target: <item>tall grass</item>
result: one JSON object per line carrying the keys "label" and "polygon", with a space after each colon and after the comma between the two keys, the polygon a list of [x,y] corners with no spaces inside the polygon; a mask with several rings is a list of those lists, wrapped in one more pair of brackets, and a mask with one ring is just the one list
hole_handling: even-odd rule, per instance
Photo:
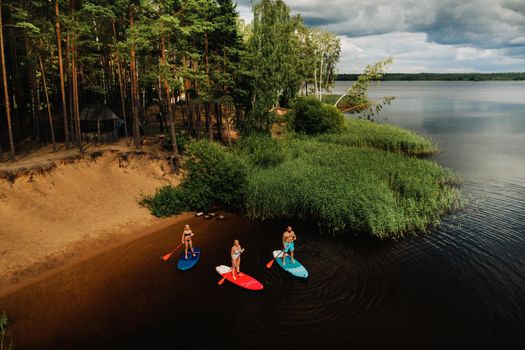
{"label": "tall grass", "polygon": [[13,342],[8,333],[8,329],[9,321],[7,316],[5,312],[1,312],[0,315],[0,350],[11,350],[13,346]]}
{"label": "tall grass", "polygon": [[458,205],[459,193],[454,186],[458,181],[455,175],[432,162],[373,149],[351,147],[342,145],[302,139],[282,141],[289,154],[287,160],[273,167],[265,168],[253,168],[249,174],[246,192],[245,206],[247,215],[252,218],[265,220],[278,219],[297,219],[316,223],[323,232],[339,233],[352,232],[363,232],[382,238],[398,238],[416,230],[423,231],[430,225],[438,223],[442,214]]}
{"label": "tall grass", "polygon": [[430,139],[421,136],[409,130],[386,124],[379,124],[371,121],[352,118],[348,118],[346,122],[347,128],[346,132],[335,134],[325,134],[317,137],[317,141],[333,143],[349,146],[366,147],[371,147],[391,152],[400,153],[417,156],[426,156],[436,153],[438,150]]}

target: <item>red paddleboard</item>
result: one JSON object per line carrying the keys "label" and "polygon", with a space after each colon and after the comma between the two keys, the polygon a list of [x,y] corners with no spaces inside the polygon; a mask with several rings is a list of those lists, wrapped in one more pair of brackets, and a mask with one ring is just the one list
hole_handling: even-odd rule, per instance
{"label": "red paddleboard", "polygon": [[232,283],[249,290],[262,290],[263,286],[260,282],[244,273],[242,273],[242,276],[236,273],[236,279],[233,279],[231,272],[231,268],[225,265],[221,265],[216,267],[216,271],[222,276]]}

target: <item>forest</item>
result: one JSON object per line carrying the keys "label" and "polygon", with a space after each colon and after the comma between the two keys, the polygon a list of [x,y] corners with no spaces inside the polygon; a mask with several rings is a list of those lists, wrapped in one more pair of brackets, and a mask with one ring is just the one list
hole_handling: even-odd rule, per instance
{"label": "forest", "polygon": [[[101,132],[124,137],[138,149],[142,146],[142,132],[152,113],[160,123],[174,155],[179,155],[177,137],[181,132],[194,138],[223,139],[223,130],[234,127],[244,133],[268,132],[273,120],[272,108],[278,106],[287,107],[291,100],[300,93],[312,93],[321,97],[323,89],[333,83],[340,52],[340,40],[330,32],[305,26],[300,16],[290,15],[290,10],[281,0],[263,0],[254,5],[254,20],[248,26],[241,20],[233,0],[48,0],[1,0],[0,5],[2,86],[0,124],[0,160],[16,159],[17,150],[36,145],[53,144],[53,149],[77,147],[81,153],[86,142],[103,140]],[[92,113],[105,115],[93,118]]]}

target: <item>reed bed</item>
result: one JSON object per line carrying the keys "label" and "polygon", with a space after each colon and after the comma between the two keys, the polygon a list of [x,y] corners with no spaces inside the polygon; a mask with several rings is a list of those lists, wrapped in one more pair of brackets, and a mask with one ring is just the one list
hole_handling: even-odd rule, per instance
{"label": "reed bed", "polygon": [[458,177],[433,162],[368,148],[361,148],[305,139],[283,140],[283,149],[288,152],[286,160],[273,167],[253,167],[249,173],[246,191],[245,204],[246,213],[250,218],[263,220],[286,219],[294,219],[316,223],[321,232],[336,234],[353,232],[366,233],[381,238],[398,238],[417,231],[425,231],[429,225],[437,224],[443,213],[459,206],[459,192],[456,187],[459,182]]}
{"label": "reed bed", "polygon": [[430,139],[419,135],[411,131],[388,124],[379,124],[372,121],[353,118],[346,119],[346,132],[335,134],[324,134],[317,137],[318,141],[358,147],[370,147],[380,149],[385,151],[404,154],[414,156],[429,156],[439,151]]}

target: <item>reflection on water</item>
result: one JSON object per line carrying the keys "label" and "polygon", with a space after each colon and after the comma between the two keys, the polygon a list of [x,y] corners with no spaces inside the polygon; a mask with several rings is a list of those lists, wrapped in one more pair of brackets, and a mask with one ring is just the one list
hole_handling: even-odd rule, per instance
{"label": "reflection on water", "polygon": [[[307,234],[309,227],[298,225],[297,257],[309,269],[309,279],[305,282],[294,279],[276,264],[269,270],[264,268],[280,239],[280,233],[287,223],[255,223],[231,216],[222,223],[196,219],[191,228],[203,233],[199,244],[203,250],[201,261],[195,269],[184,273],[175,270],[174,263],[162,264],[158,258],[174,241],[172,229],[157,233],[67,270],[0,301],[14,320],[12,330],[20,348],[142,348],[171,349],[186,346],[197,348],[338,348],[375,349],[379,348],[440,349],[466,348],[521,349],[525,344],[525,83],[387,82],[371,91],[371,97],[390,95],[398,97],[382,114],[390,123],[414,129],[433,138],[443,150],[434,160],[459,172],[465,181],[463,191],[469,202],[465,210],[445,217],[442,224],[426,235],[397,242],[380,242],[364,238],[341,240]],[[246,250],[241,267],[266,285],[262,293],[251,293],[226,283],[220,288],[214,266],[227,262],[229,247],[233,238],[239,238]]]}

